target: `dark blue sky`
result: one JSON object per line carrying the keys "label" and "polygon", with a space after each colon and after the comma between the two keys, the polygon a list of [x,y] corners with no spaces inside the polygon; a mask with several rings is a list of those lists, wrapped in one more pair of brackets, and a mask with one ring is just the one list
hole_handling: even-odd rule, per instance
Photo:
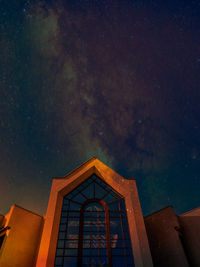
{"label": "dark blue sky", "polygon": [[52,177],[63,176],[94,155],[125,177],[136,177],[142,208],[145,215],[172,204],[178,214],[200,205],[200,104],[200,1],[42,1],[34,1],[0,1],[0,161],[0,213],[8,212],[10,206],[15,203],[44,215],[47,204]]}

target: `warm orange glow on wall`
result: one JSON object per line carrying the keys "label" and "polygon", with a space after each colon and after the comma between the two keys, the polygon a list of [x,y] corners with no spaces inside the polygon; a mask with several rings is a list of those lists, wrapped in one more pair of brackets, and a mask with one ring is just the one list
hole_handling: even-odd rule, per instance
{"label": "warm orange glow on wall", "polygon": [[5,227],[8,226],[10,227],[10,230],[6,231],[6,237],[1,249],[0,258],[0,267],[31,267],[35,265],[36,258],[37,254],[37,249],[39,244],[43,222],[43,218],[40,216],[26,210],[18,206],[13,205],[9,213],[5,217]]}
{"label": "warm orange glow on wall", "polygon": [[54,267],[55,254],[58,234],[63,197],[87,179],[93,174],[95,174],[108,184],[117,192],[124,197],[127,209],[128,222],[131,227],[129,228],[130,232],[134,258],[135,262],[135,266],[148,267],[152,266],[151,256],[142,213],[141,209],[135,181],[134,179],[125,179],[118,174],[113,170],[104,164],[96,158],[93,158],[63,178],[55,178],[53,181],[45,220],[37,262],[36,267],[42,267],[46,266],[50,267]]}

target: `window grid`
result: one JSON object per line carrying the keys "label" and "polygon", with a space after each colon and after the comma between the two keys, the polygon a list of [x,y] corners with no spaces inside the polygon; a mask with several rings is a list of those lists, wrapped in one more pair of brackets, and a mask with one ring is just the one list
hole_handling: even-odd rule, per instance
{"label": "window grid", "polygon": [[[89,199],[93,199],[97,198],[103,200],[107,205],[109,212],[108,221],[109,219],[110,235],[109,233],[111,255],[112,261],[112,266],[115,267],[115,262],[119,262],[123,258],[124,262],[120,265],[121,267],[134,266],[129,230],[124,199],[119,195],[107,184],[95,175],[93,175],[67,195],[64,197],[60,223],[59,234],[55,262],[55,266],[63,267],[68,266],[74,267],[77,266],[78,250],[80,230],[79,227],[80,211],[83,204],[85,202]],[[105,217],[105,211],[101,210],[91,210],[84,214],[84,220],[90,221],[89,230],[84,230],[85,235],[88,233],[90,238],[83,237],[83,241],[89,242],[89,254],[90,264],[86,263],[87,258],[88,260],[88,255],[82,255],[82,262],[81,266],[100,266],[98,262],[98,264],[91,260],[101,258],[106,250],[106,245],[103,251],[100,250],[101,242],[107,245],[106,240],[102,238],[103,233],[105,237],[105,231],[102,225],[102,221]],[[96,219],[96,230],[94,230],[93,219]],[[111,266],[107,259],[107,263],[101,266]],[[93,247],[92,242],[96,242],[97,248]],[[103,226],[107,227],[106,222]]]}

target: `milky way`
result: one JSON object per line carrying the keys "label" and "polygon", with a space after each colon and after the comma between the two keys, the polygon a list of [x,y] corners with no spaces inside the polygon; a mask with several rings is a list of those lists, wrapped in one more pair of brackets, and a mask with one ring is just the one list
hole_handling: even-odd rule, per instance
{"label": "milky way", "polygon": [[100,1],[55,1],[23,1],[12,4],[2,1],[0,40],[1,61],[0,90],[1,103],[0,112],[0,148],[1,152],[0,165],[0,212],[4,213],[8,211],[11,204],[15,203],[39,213],[45,213],[52,176],[62,176],[94,155],[125,177],[136,177],[143,210],[146,214],[172,204],[178,213],[200,206],[199,190],[200,186],[199,150],[200,116],[199,96],[200,84],[199,72],[200,68],[200,6],[198,1],[177,3],[169,1],[162,5],[155,1],[118,1],[111,3]]}

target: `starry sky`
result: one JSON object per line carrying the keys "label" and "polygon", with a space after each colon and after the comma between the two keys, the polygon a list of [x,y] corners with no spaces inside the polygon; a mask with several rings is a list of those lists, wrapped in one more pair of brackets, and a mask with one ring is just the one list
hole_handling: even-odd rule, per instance
{"label": "starry sky", "polygon": [[95,156],[123,176],[136,179],[143,212],[146,215],[172,204],[178,214],[200,206],[200,55],[200,1],[183,1],[126,0],[120,1],[90,0],[74,1],[21,0],[5,1],[0,0],[0,7],[0,213],[5,214],[13,203],[43,215],[47,206],[52,178],[63,176],[90,158]]}

